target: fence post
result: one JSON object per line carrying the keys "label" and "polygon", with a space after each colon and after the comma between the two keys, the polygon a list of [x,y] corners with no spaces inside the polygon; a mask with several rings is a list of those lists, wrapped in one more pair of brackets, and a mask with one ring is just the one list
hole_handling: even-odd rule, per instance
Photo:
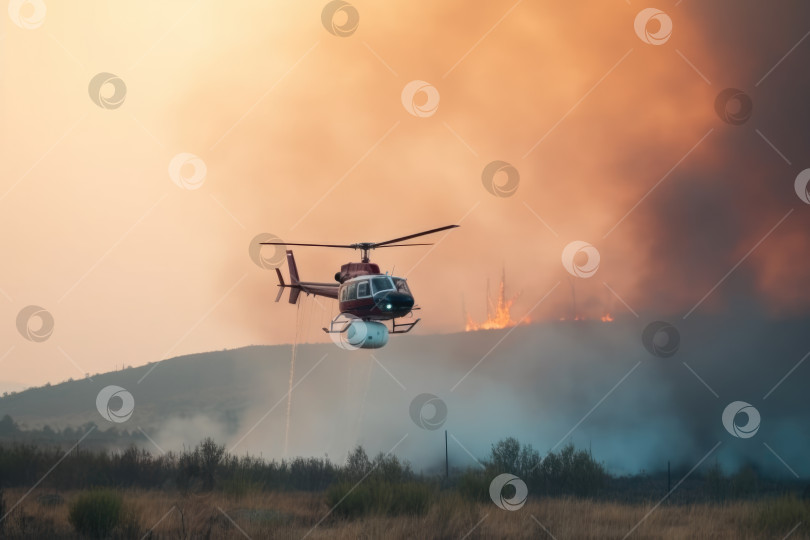
{"label": "fence post", "polygon": [[447,430],[445,430],[445,456],[446,474],[446,478],[449,478],[449,466],[448,451],[448,447]]}

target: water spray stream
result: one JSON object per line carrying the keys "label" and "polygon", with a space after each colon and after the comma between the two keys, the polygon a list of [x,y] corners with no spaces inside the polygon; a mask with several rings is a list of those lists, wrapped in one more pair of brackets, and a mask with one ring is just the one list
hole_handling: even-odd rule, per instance
{"label": "water spray stream", "polygon": [[283,453],[283,457],[287,457],[288,448],[291,412],[291,404],[295,366],[296,353],[301,322],[300,315],[301,311],[300,307],[302,302],[301,300],[297,304],[295,337],[292,346],[291,361],[290,366],[287,398],[286,411],[286,419],[284,440]]}
{"label": "water spray stream", "polygon": [[369,365],[361,400],[355,427],[355,440],[358,438],[361,424],[363,419],[372,373],[374,366],[374,360],[369,356]]}

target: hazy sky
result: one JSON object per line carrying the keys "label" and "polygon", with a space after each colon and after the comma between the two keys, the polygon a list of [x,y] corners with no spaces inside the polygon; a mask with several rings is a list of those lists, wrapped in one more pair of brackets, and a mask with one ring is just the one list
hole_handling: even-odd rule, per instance
{"label": "hazy sky", "polygon": [[[294,340],[297,307],[274,303],[276,277],[249,258],[250,240],[265,232],[293,242],[345,243],[381,240],[457,222],[462,228],[436,236],[437,246],[374,251],[372,261],[409,279],[423,318],[418,333],[462,331],[464,303],[473,318],[484,317],[486,280],[497,281],[505,268],[509,294],[521,293],[513,313],[522,317],[554,287],[553,291],[530,315],[534,321],[571,315],[571,278],[561,263],[562,249],[572,241],[589,242],[600,252],[600,265],[594,277],[575,280],[578,314],[589,317],[647,312],[683,315],[694,308],[707,313],[732,309],[742,297],[774,317],[806,313],[810,300],[807,284],[810,210],[794,191],[794,179],[808,165],[807,7],[800,3],[666,1],[655,6],[664,12],[637,32],[633,22],[645,6],[634,1],[552,2],[351,2],[360,20],[355,31],[346,11],[334,15],[335,36],[323,25],[325,2],[91,2],[12,5],[2,24],[0,152],[0,381],[40,384],[193,352]],[[329,281],[342,262],[358,259],[358,253],[299,248],[295,251],[303,280]],[[18,314],[28,305],[42,306],[54,319],[53,335],[41,342],[26,340],[18,330]],[[496,197],[483,186],[482,170],[496,159],[512,165],[520,182],[512,196]],[[749,116],[732,101],[726,111],[745,116],[739,126],[722,121],[716,109],[716,96],[729,87],[740,89],[754,104]],[[310,301],[302,305],[303,338],[323,340],[319,329],[334,312],[333,302],[323,299],[324,311]],[[201,160],[176,169],[188,182],[173,182],[169,163],[182,152]],[[403,100],[403,88],[416,79],[436,89]]]}

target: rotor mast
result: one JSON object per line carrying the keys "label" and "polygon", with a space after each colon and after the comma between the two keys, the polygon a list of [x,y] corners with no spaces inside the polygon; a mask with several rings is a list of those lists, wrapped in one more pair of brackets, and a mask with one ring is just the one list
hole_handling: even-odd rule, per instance
{"label": "rotor mast", "polygon": [[370,258],[369,254],[370,250],[374,249],[375,245],[371,243],[361,243],[357,244],[353,244],[353,248],[361,250],[361,263],[370,263]]}

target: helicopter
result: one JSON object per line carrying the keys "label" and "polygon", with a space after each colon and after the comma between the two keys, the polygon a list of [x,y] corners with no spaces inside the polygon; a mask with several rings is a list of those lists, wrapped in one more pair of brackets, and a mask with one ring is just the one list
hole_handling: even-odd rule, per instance
{"label": "helicopter", "polygon": [[[301,292],[336,299],[339,303],[339,313],[330,323],[330,328],[322,328],[337,344],[336,335],[345,339],[346,348],[378,349],[386,345],[390,334],[408,333],[421,319],[408,322],[396,322],[420,308],[414,306],[414,298],[405,278],[382,273],[378,265],[370,262],[369,251],[380,248],[433,245],[429,243],[399,243],[415,238],[459,227],[458,225],[450,225],[380,242],[366,242],[351,244],[325,244],[278,242],[262,242],[261,245],[322,247],[361,250],[361,262],[350,262],[342,265],[340,271],[334,275],[335,283],[309,282],[300,280],[292,249],[285,250],[291,283],[286,283],[279,268],[275,268],[279,282],[279,291],[274,301],[279,302],[285,289],[290,289],[289,303],[296,304]],[[392,322],[390,332],[386,324],[387,320]]]}

